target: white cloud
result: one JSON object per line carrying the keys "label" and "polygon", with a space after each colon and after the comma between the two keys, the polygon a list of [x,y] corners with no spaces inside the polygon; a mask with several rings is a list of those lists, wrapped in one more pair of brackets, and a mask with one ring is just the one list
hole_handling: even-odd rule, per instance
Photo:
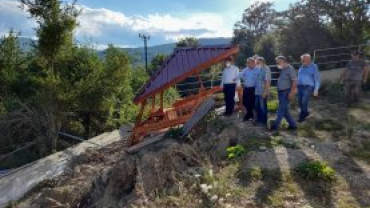
{"label": "white cloud", "polygon": [[79,35],[95,37],[97,38],[106,35],[110,35],[106,32],[120,33],[122,36],[126,33],[135,33],[136,35],[141,32],[145,32],[155,36],[161,37],[166,40],[171,41],[176,40],[180,37],[188,36],[203,37],[230,37],[232,33],[231,29],[224,28],[226,24],[222,16],[210,13],[203,13],[191,14],[191,16],[182,18],[173,16],[168,14],[164,15],[156,14],[150,14],[146,16],[126,16],[125,14],[102,8],[100,9],[94,9],[87,7],[82,7],[83,12],[80,18],[80,28],[77,30]]}
{"label": "white cloud", "polygon": [[[80,42],[86,40],[93,41],[99,48],[110,43],[118,45],[128,45],[135,46],[143,44],[137,34],[141,32],[150,34],[152,38],[150,44],[158,44],[177,41],[179,38],[187,36],[202,37],[230,37],[232,34],[232,25],[229,26],[222,14],[214,13],[189,13],[184,16],[174,16],[170,14],[149,14],[145,16],[139,15],[129,16],[123,13],[103,8],[91,8],[83,5],[79,5],[83,12],[79,18],[79,26],[76,32],[77,37]],[[35,21],[28,18],[28,14],[20,8],[18,1],[6,0],[0,0],[0,34],[6,34],[11,27],[24,36],[34,37],[35,33],[34,28],[38,26]]]}

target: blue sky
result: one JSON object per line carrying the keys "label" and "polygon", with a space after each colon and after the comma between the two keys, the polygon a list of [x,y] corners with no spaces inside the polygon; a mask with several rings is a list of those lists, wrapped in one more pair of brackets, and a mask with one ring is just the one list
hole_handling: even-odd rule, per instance
{"label": "blue sky", "polygon": [[[138,33],[147,33],[151,35],[151,39],[148,45],[155,45],[174,42],[180,38],[185,36],[206,37],[231,37],[234,23],[240,19],[244,9],[257,0],[155,0],[79,0],[78,3],[83,12],[79,19],[80,25],[76,32],[76,36],[79,42],[93,44],[100,48],[104,48],[107,44],[112,43],[116,45],[128,47],[133,47],[142,46],[142,41],[138,38]],[[6,34],[9,28],[13,28],[17,31],[21,32],[21,36],[34,37],[35,35],[33,28],[37,26],[33,20],[27,18],[27,14],[18,7],[16,0],[0,0],[0,35]],[[280,10],[288,8],[289,4],[297,0],[275,0],[275,9]]]}

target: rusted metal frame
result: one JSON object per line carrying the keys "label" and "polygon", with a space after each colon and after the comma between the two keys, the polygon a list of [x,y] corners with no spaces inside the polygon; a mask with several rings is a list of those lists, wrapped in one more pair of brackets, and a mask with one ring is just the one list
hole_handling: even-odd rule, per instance
{"label": "rusted metal frame", "polygon": [[201,96],[208,96],[218,92],[222,90],[222,88],[218,87],[214,87],[214,88],[207,90],[206,90],[203,92],[196,95],[192,95],[186,98],[187,99],[180,100],[173,104],[174,107],[180,106],[197,99]]}
{"label": "rusted metal frame", "polygon": [[164,94],[163,90],[160,94],[160,108],[163,112],[164,108]]}
{"label": "rusted metal frame", "polygon": [[146,133],[162,129],[167,128],[169,128],[178,125],[184,124],[191,116],[191,113],[190,115],[181,117],[181,118],[175,120],[167,121],[159,123],[151,124],[142,126],[137,128],[136,130],[137,134]]}
{"label": "rusted metal frame", "polygon": [[155,108],[155,103],[156,105],[155,101],[156,103],[156,98],[155,94],[152,98],[152,107],[151,112],[154,113],[156,109]]}
{"label": "rusted metal frame", "polygon": [[177,78],[166,84],[154,91],[144,96],[139,98],[134,101],[135,103],[139,103],[148,98],[149,97],[150,97],[169,88],[175,84],[180,82],[187,78],[188,77],[194,74],[201,72],[201,71],[206,69],[210,66],[219,62],[230,56],[235,54],[239,52],[239,46],[235,46],[237,47],[232,48],[223,54],[204,63],[199,65],[189,72]]}
{"label": "rusted metal frame", "polygon": [[129,145],[133,145],[139,143],[140,141],[140,131],[139,133],[138,129],[142,121],[142,117],[145,109],[146,103],[147,105],[147,100],[145,100],[141,103],[141,107],[138,116],[136,117],[136,121],[135,126],[133,130],[133,132],[129,140]]}

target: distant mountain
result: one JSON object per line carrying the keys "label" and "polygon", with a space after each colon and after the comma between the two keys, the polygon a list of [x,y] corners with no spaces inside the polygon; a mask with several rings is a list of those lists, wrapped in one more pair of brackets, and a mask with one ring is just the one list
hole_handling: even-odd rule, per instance
{"label": "distant mountain", "polygon": [[[177,44],[173,43],[171,44],[166,44],[148,47],[148,61],[152,60],[155,56],[157,54],[169,54],[173,52]],[[121,48],[121,50],[126,51],[129,55],[133,57],[135,63],[136,62],[144,62],[144,49],[143,47],[139,47],[137,48]],[[231,38],[200,38],[199,41],[200,45],[221,45],[230,44],[231,42]],[[105,55],[105,49],[104,51],[100,51],[99,54],[102,57],[106,56]]]}
{"label": "distant mountain", "polygon": [[[168,55],[173,52],[176,46],[175,42],[170,44],[165,44],[153,46],[148,47],[148,60],[149,62],[153,59],[156,54],[166,54]],[[137,48],[121,48],[121,50],[125,51],[133,58],[133,62],[136,63],[140,63],[144,62],[144,49],[143,47],[139,47]],[[221,45],[230,44],[231,42],[231,38],[200,38],[199,41],[200,45]],[[23,37],[19,37],[19,43],[21,47],[24,51],[29,51],[33,48],[32,47],[36,42],[36,41],[29,38]],[[99,56],[104,59],[106,52],[106,50],[100,50],[102,51],[97,51]]]}
{"label": "distant mountain", "polygon": [[[32,50],[33,45],[37,42],[36,41],[30,38],[24,37],[18,37],[18,43],[22,50],[28,52],[31,50]],[[0,41],[4,40],[2,39],[4,38],[0,37]]]}

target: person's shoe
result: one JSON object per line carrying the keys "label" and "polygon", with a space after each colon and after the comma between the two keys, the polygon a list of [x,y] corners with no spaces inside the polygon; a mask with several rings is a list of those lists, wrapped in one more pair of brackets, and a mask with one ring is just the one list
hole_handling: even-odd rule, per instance
{"label": "person's shoe", "polygon": [[299,118],[298,123],[302,123],[306,121],[306,118]]}
{"label": "person's shoe", "polygon": [[277,131],[278,129],[279,128],[275,125],[272,125],[269,130],[272,131]]}
{"label": "person's shoe", "polygon": [[248,116],[244,116],[243,121],[248,121],[252,119]]}
{"label": "person's shoe", "polygon": [[225,117],[229,117],[233,115],[229,113],[224,112],[226,113],[223,113],[224,118]]}
{"label": "person's shoe", "polygon": [[295,126],[290,126],[289,125],[288,130],[292,131],[296,131],[297,129],[297,127]]}

